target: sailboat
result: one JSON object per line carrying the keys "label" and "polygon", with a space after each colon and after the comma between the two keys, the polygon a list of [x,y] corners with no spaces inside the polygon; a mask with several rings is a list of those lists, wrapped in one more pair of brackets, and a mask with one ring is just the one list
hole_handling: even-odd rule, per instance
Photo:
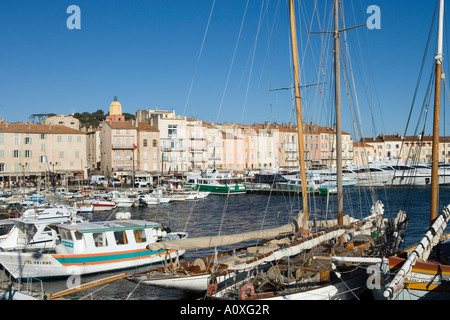
{"label": "sailboat", "polygon": [[383,281],[374,284],[373,294],[376,299],[391,300],[435,300],[450,299],[450,289],[449,280],[450,276],[449,242],[444,235],[444,231],[450,218],[450,205],[447,205],[438,217],[438,190],[439,134],[439,125],[441,90],[441,80],[444,76],[442,67],[443,57],[444,4],[444,0],[440,0],[437,53],[435,57],[435,87],[433,129],[432,160],[431,194],[430,209],[430,228],[419,243],[396,255],[385,259],[379,265],[382,271]]}
{"label": "sailboat", "polygon": [[[366,283],[367,277],[366,266],[375,263],[380,260],[376,257],[385,250],[390,251],[395,249],[390,240],[394,234],[398,235],[398,228],[403,228],[406,217],[405,213],[400,211],[395,219],[387,221],[383,216],[384,212],[382,203],[377,201],[372,208],[372,216],[361,221],[353,220],[351,225],[356,227],[356,232],[344,220],[343,203],[342,148],[340,81],[339,38],[339,0],[334,0],[334,7],[335,26],[334,31],[334,47],[336,126],[336,165],[337,219],[327,226],[343,232],[341,237],[334,238],[303,251],[299,256],[292,255],[273,261],[271,267],[265,272],[255,273],[245,279],[225,285],[214,293],[206,295],[208,299],[255,300],[340,300],[357,298],[368,289]],[[294,1],[290,0],[289,4],[291,21],[291,32],[294,68],[295,90],[299,135],[300,158],[303,158],[302,120],[301,122],[300,96],[298,81],[298,64],[295,24]],[[308,204],[304,203],[304,211]],[[301,160],[303,171],[305,167]],[[374,236],[375,230],[379,236]],[[306,181],[304,174],[301,178]]]}
{"label": "sailboat", "polygon": [[[387,225],[383,219],[383,205],[379,202],[375,203],[370,216],[362,220],[352,219],[344,215],[341,208],[338,220],[330,221],[308,221],[307,184],[302,184],[303,208],[296,220],[292,223],[279,228],[268,230],[221,236],[184,239],[162,243],[154,243],[148,246],[149,250],[175,250],[182,249],[189,250],[223,246],[253,240],[261,241],[258,245],[193,260],[189,262],[167,264],[158,269],[154,269],[127,277],[132,281],[182,290],[201,291],[207,290],[207,298],[215,299],[220,298],[230,299],[233,297],[221,295],[219,287],[234,288],[239,292],[235,297],[245,297],[247,291],[252,292],[250,281],[256,277],[255,273],[275,275],[274,266],[280,266],[285,260],[300,259],[299,254],[304,258],[309,254],[311,258],[320,254],[335,255],[356,253],[359,257],[363,255],[369,256],[378,242],[371,237],[374,231],[384,234]],[[339,274],[331,270],[332,265],[329,261],[325,269],[304,266],[301,270],[296,271],[296,283],[302,283],[311,289],[312,285],[324,292],[320,297],[309,291],[308,295],[325,299],[348,298],[347,294],[343,295],[344,291],[352,296],[359,293],[365,287],[366,273],[364,269],[352,268],[350,273],[345,273],[345,277],[351,274],[348,282],[334,276],[337,281],[330,283],[330,273]],[[291,32],[293,39],[294,66],[299,144],[301,168],[305,168],[303,137],[301,115],[298,69],[298,62],[295,31],[295,16],[293,8],[293,0],[290,2],[291,20]],[[301,178],[306,182],[306,171],[301,169]],[[346,246],[333,246],[346,239]],[[338,180],[342,200],[342,179]],[[314,259],[316,265],[319,263],[320,259]],[[286,294],[278,297],[287,298]],[[292,266],[287,265],[286,271]],[[319,244],[328,244],[324,247]],[[298,286],[295,291],[299,293]]]}

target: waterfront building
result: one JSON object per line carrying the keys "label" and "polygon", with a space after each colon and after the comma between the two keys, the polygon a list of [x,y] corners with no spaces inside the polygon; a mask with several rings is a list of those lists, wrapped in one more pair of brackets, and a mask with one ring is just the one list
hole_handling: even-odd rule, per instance
{"label": "waterfront building", "polygon": [[149,117],[149,124],[154,127],[159,131],[160,143],[158,147],[161,153],[161,169],[162,173],[187,171],[190,166],[190,159],[188,158],[187,129],[187,118],[178,116],[175,118],[164,118],[160,116]]}
{"label": "waterfront building", "polygon": [[[403,163],[412,161],[415,163],[431,163],[432,147],[432,136],[403,136],[399,134],[393,135],[385,135],[381,134],[376,137],[362,138],[360,142],[368,143],[373,146],[373,157],[364,160],[364,161],[391,160],[398,161]],[[450,137],[439,137],[439,161],[441,162],[450,163]]]}
{"label": "waterfront building", "polygon": [[186,119],[187,141],[186,139],[187,147],[187,154],[189,166],[189,170],[202,170],[208,168],[208,142],[207,138],[208,124],[202,120],[192,119]]}
{"label": "waterfront building", "polygon": [[158,148],[160,139],[159,132],[156,128],[151,126],[145,122],[134,122],[138,124],[138,139],[135,152],[137,161],[136,166],[140,171],[149,172],[157,172],[160,161],[160,153]]}
{"label": "waterfront building", "polygon": [[138,109],[135,114],[135,117],[137,121],[142,122],[150,122],[148,121],[152,118],[176,119],[175,111],[174,110],[170,111],[160,110],[156,108],[152,110],[144,110]]}
{"label": "waterfront building", "polygon": [[[319,134],[319,139],[320,161],[323,165],[328,166],[336,166],[336,132],[334,128],[328,127],[324,127],[318,126]],[[342,155],[343,165],[347,164],[351,164],[353,161],[353,141],[350,134],[342,130]]]}
{"label": "waterfront building", "polygon": [[102,174],[108,177],[112,177],[114,171],[130,171],[138,169],[137,157],[135,152],[138,138],[137,127],[130,121],[117,121],[107,120],[102,123],[100,134],[100,158],[101,164],[100,169]]}
{"label": "waterfront building", "polygon": [[20,183],[25,179],[31,183],[54,180],[65,181],[79,179],[86,173],[85,169],[86,163],[86,133],[82,131],[60,125],[48,125],[29,123],[14,123],[0,122],[0,179],[3,184]]}
{"label": "waterfront building", "polygon": [[87,157],[86,161],[86,165],[89,169],[88,175],[93,169],[99,169],[101,165],[101,154],[100,149],[101,141],[100,137],[101,129],[94,129],[90,128],[86,133],[86,153]]}
{"label": "waterfront building", "polygon": [[353,163],[356,165],[362,166],[366,166],[370,163],[369,162],[375,159],[375,150],[373,145],[371,144],[366,143],[362,142],[353,142],[354,156]]}
{"label": "waterfront building", "polygon": [[218,126],[213,123],[206,123],[206,133],[205,133],[207,141],[207,167],[213,169],[224,169],[223,158],[224,153],[223,148],[223,144],[222,131]]}

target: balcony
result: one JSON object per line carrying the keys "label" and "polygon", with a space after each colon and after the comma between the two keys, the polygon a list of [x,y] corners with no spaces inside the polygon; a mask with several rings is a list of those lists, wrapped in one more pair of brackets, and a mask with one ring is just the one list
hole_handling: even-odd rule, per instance
{"label": "balcony", "polygon": [[164,152],[183,152],[186,150],[179,148],[173,148],[167,147],[163,147],[162,150]]}
{"label": "balcony", "polygon": [[207,150],[207,148],[205,147],[191,147],[187,149],[190,151],[188,152],[195,153],[199,153],[206,152]]}
{"label": "balcony", "polygon": [[112,145],[112,149],[115,150],[134,150],[134,149],[133,145],[129,146],[128,145],[124,145],[118,144],[120,145],[115,144],[117,145]]}

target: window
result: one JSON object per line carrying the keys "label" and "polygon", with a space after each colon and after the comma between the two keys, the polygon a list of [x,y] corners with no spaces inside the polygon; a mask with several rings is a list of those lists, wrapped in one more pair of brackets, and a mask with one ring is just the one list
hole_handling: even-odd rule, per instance
{"label": "window", "polygon": [[57,136],[57,142],[61,142],[62,141],[62,137],[61,136]]}
{"label": "window", "polygon": [[60,232],[61,239],[63,240],[67,240],[72,241],[72,236],[69,230],[61,228],[60,228],[59,232]]}
{"label": "window", "polygon": [[177,137],[177,126],[175,125],[169,125],[168,128],[168,136],[171,137]]}
{"label": "window", "polygon": [[155,139],[153,139],[152,147],[153,145],[153,147],[157,147],[157,140]]}
{"label": "window", "polygon": [[147,242],[147,239],[145,235],[145,230],[141,229],[137,230],[135,230],[133,231],[134,235],[134,239],[136,240],[136,244],[137,243]]}
{"label": "window", "polygon": [[19,158],[20,156],[20,150],[13,150],[13,158]]}
{"label": "window", "polygon": [[24,140],[24,144],[31,144],[31,138],[29,137],[25,137]]}
{"label": "window", "polygon": [[46,163],[46,156],[39,156],[39,162],[42,163]]}
{"label": "window", "polygon": [[148,146],[147,139],[143,139],[143,147],[147,147]]}
{"label": "window", "polygon": [[102,232],[97,232],[99,233],[94,233],[92,234],[95,246],[98,247],[102,247],[107,246],[107,243],[106,234]]}
{"label": "window", "polygon": [[24,157],[27,158],[31,158],[32,156],[32,151],[30,150],[25,150],[24,153]]}
{"label": "window", "polygon": [[72,136],[69,135],[68,138],[68,142],[72,142]]}
{"label": "window", "polygon": [[64,152],[60,151],[62,152],[59,152],[59,157],[60,159],[64,158]]}
{"label": "window", "polygon": [[6,170],[6,164],[4,163],[0,163],[0,172],[5,172]]}
{"label": "window", "polygon": [[113,233],[115,238],[116,244],[121,245],[126,244],[128,243],[125,231],[117,231]]}

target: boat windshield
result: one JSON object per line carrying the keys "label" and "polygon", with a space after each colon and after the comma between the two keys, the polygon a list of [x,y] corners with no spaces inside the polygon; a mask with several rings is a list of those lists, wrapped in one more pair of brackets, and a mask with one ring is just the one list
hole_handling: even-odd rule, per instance
{"label": "boat windshield", "polygon": [[35,225],[34,224],[22,223],[18,223],[17,226],[19,230],[20,233],[24,235],[27,243],[33,238],[37,231],[37,229]]}

